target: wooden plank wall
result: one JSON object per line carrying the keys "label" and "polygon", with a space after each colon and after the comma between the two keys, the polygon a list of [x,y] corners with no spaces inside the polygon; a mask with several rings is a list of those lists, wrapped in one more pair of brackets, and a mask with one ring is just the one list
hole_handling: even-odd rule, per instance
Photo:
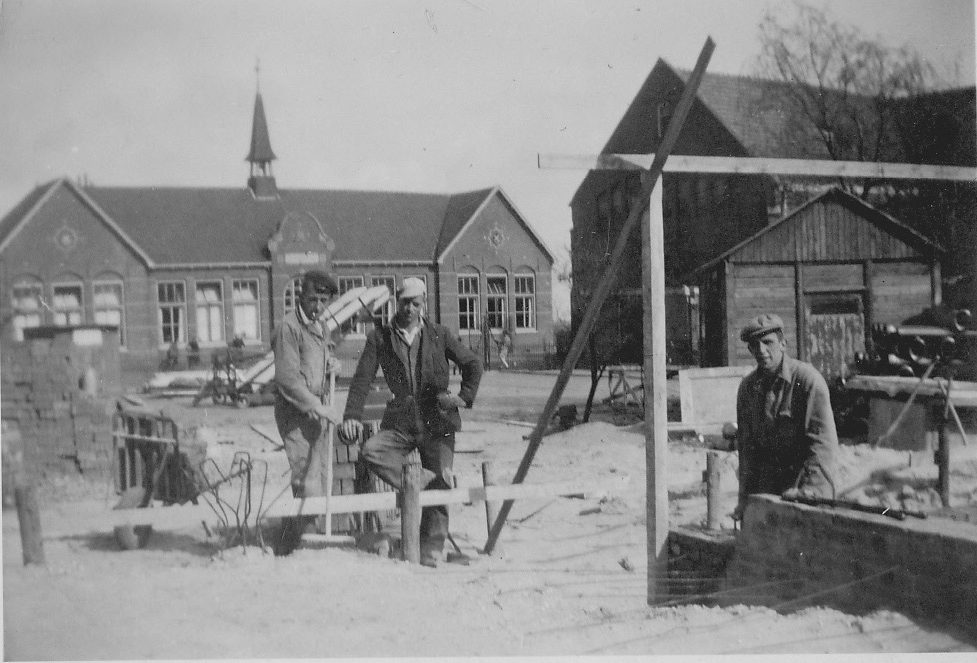
{"label": "wooden plank wall", "polygon": [[752,318],[762,313],[775,313],[783,319],[785,326],[785,336],[790,354],[796,357],[797,337],[794,286],[794,268],[792,264],[746,265],[734,265],[735,290],[732,294],[733,308],[729,314],[729,321],[735,342],[730,349],[730,365],[751,365],[755,363],[748,351],[745,343],[739,341],[739,330]]}
{"label": "wooden plank wall", "polygon": [[787,222],[773,229],[744,246],[732,256],[735,261],[746,262],[799,261],[806,262],[833,261],[848,261],[859,262],[866,259],[895,259],[917,257],[919,253],[903,241],[884,231],[874,223],[836,202],[824,201],[799,212]]}

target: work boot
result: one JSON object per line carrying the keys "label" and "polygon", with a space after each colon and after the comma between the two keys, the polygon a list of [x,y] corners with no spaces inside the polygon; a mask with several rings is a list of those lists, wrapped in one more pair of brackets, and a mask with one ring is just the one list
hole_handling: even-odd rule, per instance
{"label": "work boot", "polygon": [[436,568],[442,559],[444,546],[443,541],[425,540],[421,542],[420,559],[421,566]]}

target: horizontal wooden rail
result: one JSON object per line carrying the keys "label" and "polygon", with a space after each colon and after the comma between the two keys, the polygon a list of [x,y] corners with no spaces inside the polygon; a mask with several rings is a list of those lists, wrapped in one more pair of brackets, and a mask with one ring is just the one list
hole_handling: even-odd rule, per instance
{"label": "horizontal wooden rail", "polygon": [[[664,166],[663,173],[713,173],[783,175],[825,177],[962,181],[977,182],[977,168],[971,167],[900,163],[742,157],[721,157],[671,154]],[[537,156],[539,169],[618,170],[635,170],[648,169],[654,158],[654,154],[541,154]]]}
{"label": "horizontal wooden rail", "polygon": [[[631,481],[628,475],[599,481],[569,481],[540,484],[508,484],[439,490],[423,490],[420,495],[421,506],[468,504],[491,501],[544,498],[625,490]],[[330,513],[335,514],[391,510],[397,508],[397,492],[385,492],[299,499],[282,499],[269,506],[261,516],[265,518],[279,518],[301,515],[324,515],[328,500]],[[103,518],[86,521],[89,526],[97,528],[130,525],[151,525],[161,529],[187,527],[202,521],[211,522],[217,519],[214,513],[206,504],[192,505],[188,504],[154,508],[109,510]]]}

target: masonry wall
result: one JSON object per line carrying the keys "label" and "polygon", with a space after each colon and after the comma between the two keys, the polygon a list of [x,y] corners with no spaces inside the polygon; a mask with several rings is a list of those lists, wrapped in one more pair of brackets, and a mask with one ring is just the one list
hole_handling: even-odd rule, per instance
{"label": "masonry wall", "polygon": [[118,335],[113,332],[103,332],[96,328],[74,329],[65,328],[47,336],[18,343],[5,343],[0,350],[0,412],[5,423],[19,427],[25,462],[40,477],[61,473],[79,473],[97,476],[108,476],[112,466],[112,444],[111,429],[114,401],[120,394],[120,367]]}
{"label": "masonry wall", "polygon": [[977,635],[977,529],[971,524],[948,520],[908,518],[902,521],[887,517],[847,510],[811,507],[782,501],[778,498],[760,495],[751,497],[727,574],[728,589],[739,590],[729,595],[734,600],[795,609],[812,605],[824,605],[857,612],[888,608],[915,617],[953,625]]}

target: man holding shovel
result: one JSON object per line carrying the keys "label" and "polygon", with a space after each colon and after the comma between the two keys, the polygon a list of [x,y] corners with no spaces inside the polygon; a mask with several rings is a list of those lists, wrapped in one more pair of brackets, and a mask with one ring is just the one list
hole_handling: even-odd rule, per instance
{"label": "man holding shovel", "polygon": [[[323,318],[327,307],[336,297],[338,286],[331,276],[321,271],[313,270],[303,275],[297,308],[286,316],[273,335],[272,346],[275,357],[275,372],[276,396],[274,414],[279,433],[283,441],[291,472],[292,495],[297,498],[319,496],[331,494],[331,486],[324,486],[324,463],[330,460],[321,458],[325,445],[320,442],[327,425],[341,423],[342,419],[333,406],[330,375],[338,369],[338,360],[332,356],[333,343]],[[289,554],[299,544],[304,529],[315,517],[301,517],[284,519],[281,532],[274,547],[276,554]]]}

